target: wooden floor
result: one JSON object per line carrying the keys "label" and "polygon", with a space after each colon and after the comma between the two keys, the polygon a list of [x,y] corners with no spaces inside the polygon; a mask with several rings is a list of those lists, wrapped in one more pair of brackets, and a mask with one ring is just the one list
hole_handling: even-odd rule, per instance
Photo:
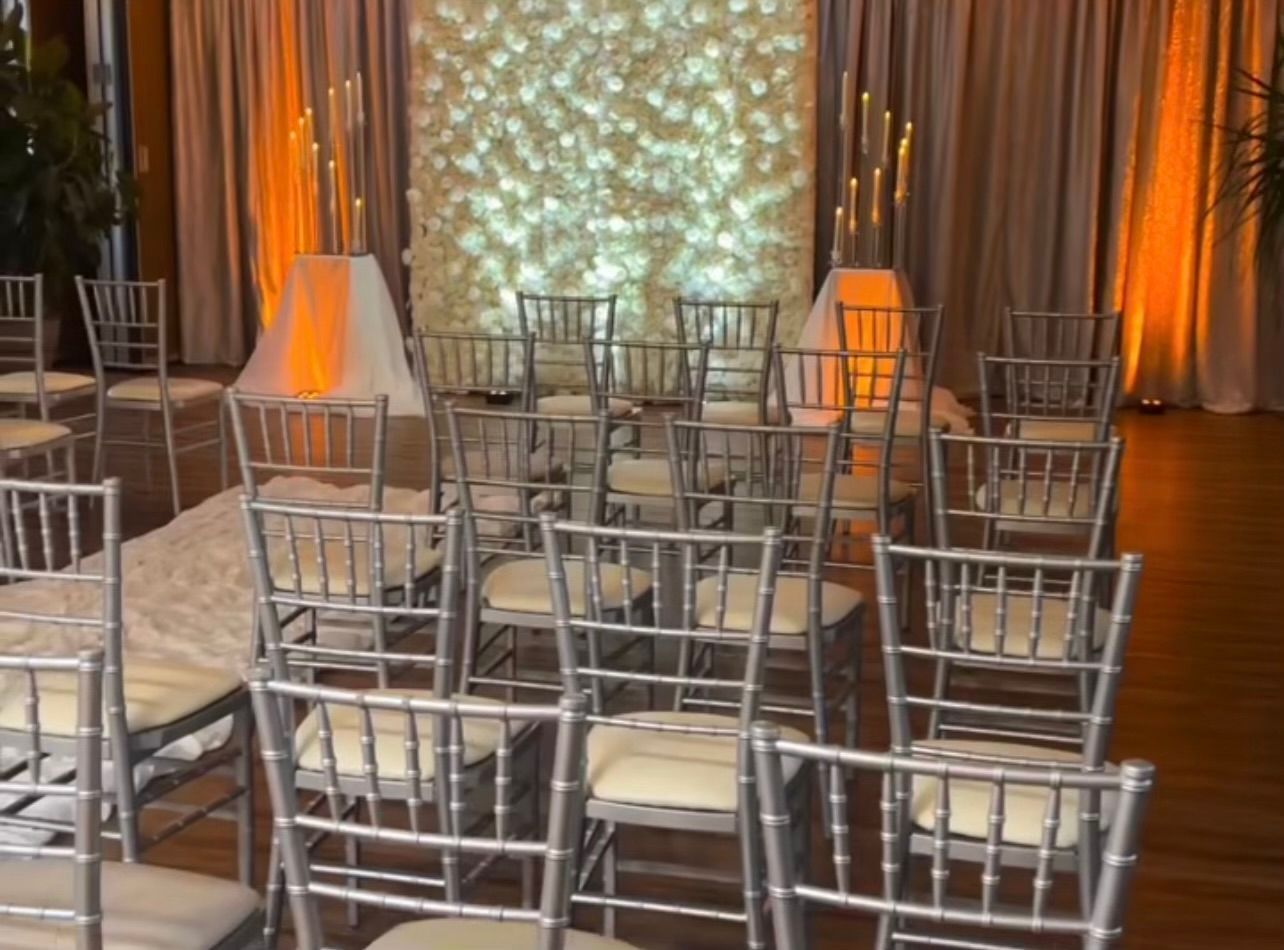
{"label": "wooden floor", "polygon": [[[1146,563],[1112,758],[1147,757],[1158,765],[1158,785],[1146,829],[1142,864],[1128,922],[1128,948],[1198,949],[1284,947],[1284,600],[1284,420],[1277,416],[1220,417],[1200,412],[1172,412],[1159,418],[1122,413],[1121,429],[1128,442],[1123,470],[1120,550],[1144,552]],[[623,915],[620,936],[643,948],[697,950],[741,946],[736,928],[668,918]],[[234,870],[230,833],[207,822],[154,853],[157,862],[226,875]],[[160,479],[148,490],[135,461],[123,459],[119,472],[128,480],[126,530],[134,536],[167,520],[169,499]],[[418,422],[398,421],[392,432],[392,483],[423,486],[425,447]],[[863,694],[867,745],[876,745],[887,736],[875,637],[870,636]],[[826,917],[819,927],[823,949],[867,946],[869,931],[866,922]],[[183,467],[186,506],[217,490],[216,468],[210,459],[191,458]],[[730,853],[650,841],[658,848],[731,862]],[[377,933],[345,935],[340,928],[331,937],[341,945],[362,946]],[[266,796],[259,796],[261,842],[266,842]],[[175,635],[199,636],[199,631],[174,631]]]}

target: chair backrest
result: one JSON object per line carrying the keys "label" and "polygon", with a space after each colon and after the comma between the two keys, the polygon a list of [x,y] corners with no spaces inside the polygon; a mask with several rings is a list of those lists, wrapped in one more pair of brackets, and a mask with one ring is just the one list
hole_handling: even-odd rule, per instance
{"label": "chair backrest", "polygon": [[908,404],[913,412],[914,401],[903,398],[906,355],[903,351],[858,351],[787,348],[777,345],[774,349],[775,373],[784,411],[784,423],[791,426],[814,426],[838,423],[842,439],[836,475],[871,480],[876,486],[875,521],[880,532],[890,531],[891,483],[897,468],[897,427],[902,406]]}
{"label": "chair backrest", "polygon": [[1004,355],[1014,358],[1061,360],[1108,360],[1121,355],[1122,315],[1119,311],[1092,312],[1025,311],[1006,308],[1004,312],[1003,335]]}
{"label": "chair backrest", "polygon": [[[590,720],[650,733],[672,732],[738,738],[742,779],[752,782],[752,769],[748,757],[748,731],[758,712],[768,647],[769,627],[782,548],[780,533],[771,528],[759,535],[617,528],[562,521],[547,513],[541,521],[564,695],[590,695]],[[607,709],[615,695],[628,688],[640,689],[655,716],[610,716]],[[654,643],[657,667],[650,673],[631,666],[624,646],[643,640]],[[663,712],[730,714],[736,725],[686,720],[677,724]],[[750,578],[755,596],[747,603],[735,577]],[[667,586],[666,565],[676,561],[679,578],[673,591]],[[753,618],[745,624],[723,622],[732,611]],[[720,660],[714,669],[709,654],[716,648]]]}
{"label": "chair backrest", "polygon": [[718,400],[759,401],[765,414],[772,368],[770,353],[776,339],[779,301],[749,301],[719,300],[677,297],[674,301],[675,326],[678,342],[707,344],[710,350],[707,390],[710,397]]}
{"label": "chair backrest", "polygon": [[0,372],[29,370],[34,373],[38,405],[45,405],[43,336],[44,328],[44,308],[43,275],[11,276],[0,276]]}
{"label": "chair backrest", "polygon": [[[0,793],[10,804],[55,799],[73,799],[71,822],[52,816],[28,817],[10,806],[0,811],[0,829],[14,829],[17,834],[0,842],[0,856],[13,859],[66,860],[72,883],[72,906],[30,906],[13,900],[10,894],[0,900],[0,943],[28,946],[27,942],[60,944],[49,923],[65,924],[74,934],[75,950],[100,950],[102,944],[101,862],[103,702],[103,654],[93,649],[74,657],[0,656],[0,680],[5,720],[18,720],[14,726],[0,725],[0,743],[8,754],[4,775],[0,776]],[[75,715],[55,730],[41,716],[42,708],[56,708],[67,693],[68,679],[75,685]],[[72,844],[22,843],[22,834],[71,834]],[[69,776],[66,759],[49,760],[55,742],[60,743],[66,756],[66,745],[74,746],[74,776]],[[59,694],[42,703],[42,693]],[[25,932],[25,923],[34,921],[37,926]]]}
{"label": "chair backrest", "polygon": [[[1039,430],[1056,433],[1058,424],[1082,423],[1087,425],[1060,425],[1061,431],[1078,441],[1108,439],[1118,391],[1119,357],[1101,360],[1024,359],[989,356],[981,352],[977,356],[981,399],[982,432],[987,435],[1039,436]],[[997,394],[992,391],[996,382],[1000,384],[1003,400],[1002,408],[997,407]]]}
{"label": "chair backrest", "polygon": [[224,397],[234,436],[244,490],[253,497],[261,495],[268,479],[280,476],[303,476],[343,487],[364,486],[369,490],[362,498],[346,503],[333,504],[376,509],[382,506],[386,469],[388,396],[381,394],[369,400],[289,397],[257,395],[228,388]]}
{"label": "chair backrest", "polygon": [[534,344],[532,336],[430,331],[420,329],[407,339],[427,421],[430,454],[430,492],[435,512],[447,506],[442,490],[453,473],[449,430],[445,420],[446,405],[460,396],[486,399],[498,396],[516,397],[516,406],[524,410],[532,408]]}
{"label": "chair backrest", "polygon": [[[534,550],[538,540],[539,515],[545,511],[573,512],[591,521],[601,521],[605,504],[606,455],[611,421],[605,412],[592,416],[563,416],[513,410],[473,409],[450,405],[447,410],[459,503],[465,514],[466,563],[475,566],[492,555]],[[585,450],[594,454],[588,479],[570,479],[572,459]],[[469,571],[470,584],[476,580],[476,571]]]}
{"label": "chair backrest", "polygon": [[592,350],[592,365],[606,367],[604,396],[627,400],[635,404],[652,403],[676,406],[677,413],[685,417],[698,417],[704,394],[709,362],[710,346],[700,343],[655,342],[636,340],[597,340],[588,344]]}
{"label": "chair backrest", "polygon": [[[1109,745],[1142,564],[1141,556],[1127,553],[1117,561],[891,545],[886,537],[876,535],[873,541],[892,751],[900,755],[929,751],[925,741],[946,738],[1033,743],[1062,750],[1085,771],[1101,771]],[[922,581],[926,616],[921,638],[899,623],[901,594],[897,580],[903,568]],[[948,670],[968,668],[1002,672],[975,682],[949,678]],[[1099,590],[1114,587],[1110,610],[1099,608]],[[1031,761],[1016,755],[1013,764],[1049,768],[1048,760]],[[948,755],[963,761],[976,756],[954,747]]]}
{"label": "chair backrest", "polygon": [[[1072,442],[946,434],[934,429],[929,437],[934,542],[943,546],[974,545],[992,548],[1004,536],[1084,537],[1086,556],[1095,557],[1109,550],[1124,441],[1117,437],[1098,442]],[[962,493],[950,491],[951,453],[964,453]]]}
{"label": "chair backrest", "polygon": [[169,357],[166,284],[164,280],[149,281],[107,280],[76,277],[76,283],[96,375],[101,378],[104,368],[158,374],[163,380],[166,376]]}
{"label": "chair backrest", "polygon": [[[1102,950],[1121,939],[1130,884],[1139,858],[1141,826],[1154,779],[1154,765],[1140,760],[1125,761],[1117,773],[1022,768],[996,759],[958,763],[934,758],[882,754],[781,739],[779,727],[766,722],[754,724],[752,742],[758,780],[759,809],[777,950],[810,950],[804,925],[805,903],[880,916],[887,946],[900,946],[903,929],[915,934],[914,944],[977,948],[1011,949],[1013,937],[1045,935],[1050,947],[1070,936],[1082,937],[1084,947]],[[882,872],[862,888],[863,874],[852,887],[852,832],[846,808],[833,810],[829,839],[835,884],[823,883],[798,864],[791,838],[793,824],[785,789],[784,758],[831,772],[830,788],[846,789],[851,772],[877,781],[881,790],[878,801],[879,854],[856,866],[878,866]],[[1118,798],[1102,851],[1093,848],[1081,872],[1096,884],[1088,890],[1089,904],[1065,911],[1052,906],[1053,860],[1062,823],[1080,820],[1095,841],[1102,831],[1100,816],[1083,808],[1085,802],[1108,795]],[[1046,798],[1041,844],[1032,870],[1005,867],[1000,858],[1005,822],[1022,797]],[[952,827],[951,788],[966,783],[968,799],[986,801],[987,850],[977,901],[975,859],[956,846],[947,829]],[[912,789],[930,783],[936,786],[929,896],[912,894],[908,843],[915,826]],[[955,865],[971,864],[954,875]]]}
{"label": "chair backrest", "polygon": [[517,298],[519,334],[534,336],[534,366],[537,383],[542,386],[556,386],[588,392],[589,381],[580,377],[583,356],[582,345],[592,340],[602,339],[611,340],[614,336],[617,298],[614,294],[602,296],[542,295],[518,291]]}
{"label": "chair backrest", "polygon": [[[262,667],[252,679],[251,690],[298,944],[301,950],[320,950],[326,943],[315,898],[329,898],[417,915],[527,922],[538,926],[540,950],[561,949],[571,914],[573,857],[579,844],[583,810],[584,707],[583,697],[565,697],[559,706],[509,705],[310,686],[273,678]],[[329,729],[319,730],[321,787],[330,790],[320,811],[299,808],[298,797],[300,757],[281,707],[300,700],[311,705],[320,722],[355,721],[362,751],[361,775],[342,773]],[[460,867],[470,857],[486,863],[504,859],[544,867],[539,909],[464,901],[462,880],[477,868]],[[383,855],[393,848],[413,855],[412,871],[403,863],[387,871],[374,867],[371,855],[334,879],[335,868],[310,848],[308,839],[320,833],[360,842],[378,840]],[[539,823],[539,791],[515,778],[515,768],[537,751],[547,732],[556,732],[546,835]],[[442,874],[430,876],[424,866],[430,853],[439,859]],[[485,811],[478,815],[478,791],[490,794]],[[345,886],[344,877],[359,877],[361,888]],[[349,796],[365,807],[348,810]]]}
{"label": "chair backrest", "polygon": [[[456,636],[462,548],[462,514],[411,514],[299,504],[243,495],[241,500],[250,565],[266,659],[276,678],[287,679],[294,668],[375,672],[380,686],[386,686],[391,668],[431,668],[438,695],[447,695],[453,687],[453,647]],[[311,613],[326,617],[327,623],[355,628],[364,642],[351,649],[293,635],[289,624]],[[392,648],[409,636],[427,636],[430,650],[398,653]]]}

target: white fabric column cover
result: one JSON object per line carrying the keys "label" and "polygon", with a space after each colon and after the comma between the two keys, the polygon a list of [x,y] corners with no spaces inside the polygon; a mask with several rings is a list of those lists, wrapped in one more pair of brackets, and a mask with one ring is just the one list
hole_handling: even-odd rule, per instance
{"label": "white fabric column cover", "polygon": [[378,263],[371,255],[356,257],[301,255],[292,263],[279,310],[263,334],[235,386],[248,393],[294,396],[303,393],[342,398],[370,398],[381,393],[388,394],[391,415],[421,415],[422,405],[408,363],[394,304]]}

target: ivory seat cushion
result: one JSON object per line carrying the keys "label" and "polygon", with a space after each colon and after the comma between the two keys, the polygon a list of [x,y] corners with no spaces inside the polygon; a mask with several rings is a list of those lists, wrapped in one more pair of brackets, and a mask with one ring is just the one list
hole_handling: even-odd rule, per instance
{"label": "ivory seat cushion", "polygon": [[[934,750],[944,753],[962,753],[999,760],[1014,767],[1063,764],[1067,771],[1077,771],[1082,758],[1073,751],[1014,743],[956,739],[941,739],[915,743],[915,752],[931,755]],[[1010,784],[1005,787],[1006,816],[1000,840],[1012,845],[1039,846],[1051,789]],[[951,780],[949,787],[951,811],[949,833],[969,838],[985,839],[988,833],[992,784],[986,782]],[[912,786],[910,811],[915,825],[927,831],[934,831],[939,784],[936,778],[916,775]],[[1067,789],[1062,792],[1060,825],[1055,838],[1058,848],[1073,848],[1079,840],[1079,790]],[[1108,827],[1117,803],[1115,793],[1103,793],[1101,800],[1102,829]]]}
{"label": "ivory seat cushion", "polygon": [[[482,586],[482,597],[491,608],[521,613],[552,614],[552,602],[546,566],[542,555],[507,562],[498,566],[485,577]],[[626,572],[621,565],[603,563],[599,567],[603,608],[612,609],[623,606],[628,595],[634,600],[650,592],[652,582],[650,574],[637,568],[629,568],[629,590],[625,589]],[[565,560],[564,565],[572,615],[584,617],[586,606],[586,588],[585,565],[582,561]]]}
{"label": "ivory seat cushion", "polygon": [[[594,401],[589,395],[554,395],[539,398],[537,402],[537,411],[542,414],[576,416],[591,416],[595,414]],[[610,416],[618,418],[630,414],[634,408],[633,403],[627,400],[615,398],[607,398],[607,410]]]}
{"label": "ivory seat cushion", "polygon": [[[80,374],[52,371],[44,371],[44,390],[48,394],[62,394],[82,389],[92,389],[97,385],[94,377]],[[0,397],[9,396],[34,396],[37,392],[35,371],[17,371],[0,374]]]}
{"label": "ivory seat cushion", "polygon": [[[364,597],[370,595],[372,546],[354,525],[350,553],[343,539],[343,528],[327,532],[323,523],[322,531],[327,537],[322,552],[328,595],[338,597]],[[273,583],[279,588],[311,595],[323,594],[321,579],[323,566],[318,559],[317,541],[311,537],[297,538],[293,549],[297,555],[297,564],[291,561],[291,547],[285,538],[268,540]],[[406,537],[403,527],[392,525],[383,528],[383,584],[386,589],[406,584]],[[413,578],[422,577],[437,567],[444,555],[421,537],[415,540]],[[296,567],[299,575],[297,585],[294,574]]]}
{"label": "ivory seat cushion", "polygon": [[[106,862],[102,863],[103,950],[209,950],[231,935],[259,909],[259,897],[253,890],[223,879],[153,865]],[[67,860],[0,861],[0,891],[6,904],[73,908],[73,861]],[[71,924],[0,916],[0,945],[9,950],[71,950],[77,945]]]}
{"label": "ivory seat cushion", "polygon": [[[757,598],[758,576],[749,574],[732,574],[725,577],[708,577],[699,583],[696,590],[697,620],[700,626],[746,632],[751,629]],[[770,630],[773,635],[802,635],[808,631],[808,591],[806,578],[795,576],[779,576],[777,580]],[[821,625],[826,628],[839,624],[863,605],[862,593],[843,585],[825,581],[821,587]],[[719,594],[719,582],[726,582],[726,594],[721,598]],[[719,625],[719,607],[726,609]]]}
{"label": "ivory seat cushion", "polygon": [[[701,417],[703,422],[725,425],[758,425],[763,423],[758,402],[747,400],[727,400],[723,401],[709,401],[704,404]],[[777,424],[781,419],[779,405],[769,404],[766,408],[766,424]]]}
{"label": "ivory seat cushion", "polygon": [[[833,508],[871,510],[878,505],[878,480],[874,475],[845,474],[834,476]],[[800,493],[803,498],[814,499],[819,497],[824,477],[822,473],[807,473],[800,478]],[[894,504],[905,500],[913,493],[910,484],[891,478],[888,485],[888,502]]]}
{"label": "ivory seat cushion", "polygon": [[[1001,601],[996,593],[983,591],[970,594],[965,602],[961,597],[956,600],[954,638],[960,649],[967,643],[972,651],[994,654],[997,650],[998,611]],[[1064,599],[1050,598],[1045,595],[1040,602],[1039,636],[1035,656],[1040,659],[1059,659],[1065,657],[1070,633],[1069,620],[1070,602]],[[1029,657],[1034,626],[1034,599],[1009,592],[1002,602],[1005,616],[1003,650],[1005,656]],[[1093,606],[1094,616],[1091,633],[1093,649],[1101,649],[1109,632],[1111,619],[1109,610]],[[970,635],[966,637],[963,627],[965,607],[970,615]],[[1080,613],[1084,608],[1080,602],[1075,613]]]}
{"label": "ivory seat cushion", "polygon": [[[1090,442],[1098,441],[1098,428],[1096,422],[1091,420],[1047,419],[1021,419],[1014,422],[1015,438],[1039,441]],[[1106,437],[1114,437],[1117,433],[1115,427],[1111,426]]]}
{"label": "ivory seat cushion", "polygon": [[[737,810],[737,741],[734,735],[712,735],[659,732],[612,725],[594,725],[587,736],[587,776],[590,793],[594,798],[621,803],[728,813]],[[647,711],[623,715],[616,718],[680,725],[737,729],[736,717],[705,713],[673,711]],[[784,759],[785,781],[789,781],[800,767],[800,759]],[[806,741],[805,735],[791,728],[782,727],[782,736],[791,741]]]}
{"label": "ivory seat cushion", "polygon": [[[852,413],[850,426],[853,432],[859,435],[875,437],[882,435],[886,426],[886,409],[871,408]],[[894,435],[901,438],[914,437],[922,435],[922,409],[917,405],[903,405],[898,408]],[[950,431],[952,416],[942,411],[933,410],[931,414],[931,426],[946,432]]]}
{"label": "ivory seat cushion", "polygon": [[[161,392],[159,376],[130,378],[110,387],[107,392],[108,398],[125,401],[159,403],[161,399]],[[224,387],[219,383],[213,381],[195,378],[182,378],[168,377],[167,382],[168,397],[174,402],[184,402],[219,395]]]}
{"label": "ivory seat cushion", "polygon": [[[538,925],[518,922],[452,918],[414,921],[397,926],[368,946],[366,950],[499,950],[535,950],[539,945]],[[568,930],[565,934],[565,950],[635,950],[633,945],[592,933]]]}
{"label": "ivory seat cushion", "polygon": [[[407,716],[404,712],[380,709],[370,711],[375,740],[374,751],[379,776],[388,779],[405,778],[407,765],[406,734]],[[363,776],[362,731],[362,711],[355,707],[335,704],[328,706],[336,768],[340,775]],[[463,718],[464,765],[472,765],[494,754],[501,740],[498,721]],[[323,746],[319,734],[320,720],[317,710],[313,709],[297,728],[295,738],[298,768],[318,772],[323,769]],[[435,719],[430,715],[415,715],[420,746],[418,767],[422,778],[426,781],[435,774],[433,742]],[[432,691],[408,689],[374,689],[366,694],[416,699],[432,699]],[[469,695],[454,698],[478,704],[497,704],[496,700]]]}
{"label": "ivory seat cushion", "polygon": [[[523,480],[535,482],[559,480],[564,474],[564,464],[558,459],[551,457],[545,452],[535,452],[530,455],[527,470],[524,474],[519,471],[519,460],[515,455],[496,450],[491,452],[478,451],[465,453],[465,466],[467,474],[472,477],[508,480]],[[442,476],[453,479],[459,472],[454,458],[448,455],[441,458]]]}
{"label": "ivory seat cushion", "polygon": [[[1097,500],[1095,485],[1085,476],[1075,484],[1073,495],[1069,481],[1055,480],[1050,485],[1031,470],[1023,481],[1015,479],[1000,480],[998,513],[1034,517],[1088,519],[1093,515]],[[983,484],[977,488],[976,503],[983,510],[990,510],[988,486]],[[1003,530],[1021,530],[1021,521],[1002,524]],[[1036,469],[1039,463],[1031,461],[1031,467]],[[1028,530],[1033,530],[1036,526],[1030,525]]]}
{"label": "ivory seat cushion", "polygon": [[55,423],[24,419],[0,419],[0,451],[11,451],[36,447],[71,436],[72,432],[68,427]]}
{"label": "ivory seat cushion", "polygon": [[[124,686],[126,718],[131,733],[135,734],[177,722],[240,689],[243,683],[237,674],[215,666],[203,667],[128,659],[124,662]],[[75,735],[77,721],[76,673],[41,672],[37,676],[41,731],[64,736]],[[0,692],[0,729],[25,729],[25,704],[28,694],[25,678],[9,678]],[[110,733],[111,721],[104,717],[104,732]]]}
{"label": "ivory seat cushion", "polygon": [[[673,498],[674,491],[669,460],[658,459],[626,459],[613,463],[608,470],[608,484],[611,490],[627,494]],[[711,463],[700,474],[707,480],[698,490],[720,489],[727,484],[727,472],[723,465]]]}

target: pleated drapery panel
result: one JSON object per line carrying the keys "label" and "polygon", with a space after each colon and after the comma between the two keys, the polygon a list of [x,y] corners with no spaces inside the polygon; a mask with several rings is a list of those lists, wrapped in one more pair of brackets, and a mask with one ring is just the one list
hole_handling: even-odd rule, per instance
{"label": "pleated drapery panel", "polygon": [[261,322],[273,318],[296,245],[292,224],[289,134],[306,105],[324,111],[329,87],[339,88],[360,69],[366,89],[368,194],[366,198],[369,245],[380,264],[399,310],[404,307],[404,268],[400,260],[407,230],[404,196],[406,185],[406,30],[402,0],[185,0],[171,5],[176,180],[182,356],[185,361],[241,364],[253,348]]}
{"label": "pleated drapery panel", "polygon": [[942,381],[961,392],[975,391],[974,350],[997,350],[1002,308],[1123,309],[1126,315],[1125,386],[1127,393],[1223,411],[1284,406],[1281,265],[1256,259],[1254,226],[1230,233],[1231,209],[1209,209],[1225,144],[1212,122],[1238,124],[1249,116],[1252,101],[1234,91],[1236,66],[1270,76],[1276,25],[1284,7],[1278,0],[1062,0],[1053,4],[978,0],[822,0],[817,277],[828,267],[821,253],[830,246],[838,148],[835,112],[846,48],[860,89],[869,89],[876,116],[889,102],[899,121],[912,120],[916,129],[906,266],[917,301],[944,303],[948,314]]}

